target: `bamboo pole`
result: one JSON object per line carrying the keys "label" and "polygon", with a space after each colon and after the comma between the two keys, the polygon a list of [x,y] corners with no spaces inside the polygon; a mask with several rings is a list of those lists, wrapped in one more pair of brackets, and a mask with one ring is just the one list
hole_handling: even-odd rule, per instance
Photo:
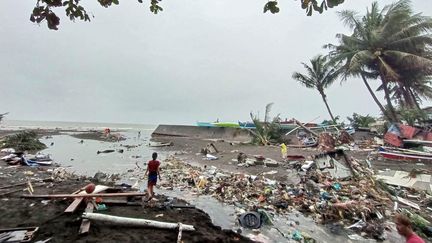
{"label": "bamboo pole", "polygon": [[[150,227],[168,229],[178,229],[179,225],[178,223],[171,223],[151,220],[135,218],[122,217],[103,214],[95,213],[88,213],[84,212],[82,216],[83,218],[88,219],[94,221],[100,221],[112,223],[117,225],[128,226],[135,226]],[[181,224],[181,229],[184,231],[195,231],[195,227],[191,225]]]}
{"label": "bamboo pole", "polygon": [[302,123],[295,119],[293,119],[296,124],[304,129],[316,137],[319,137],[319,135],[302,124]]}
{"label": "bamboo pole", "polygon": [[22,198],[68,198],[87,197],[116,197],[135,196],[143,196],[148,195],[145,193],[98,193],[94,194],[56,194],[28,195],[21,195]]}

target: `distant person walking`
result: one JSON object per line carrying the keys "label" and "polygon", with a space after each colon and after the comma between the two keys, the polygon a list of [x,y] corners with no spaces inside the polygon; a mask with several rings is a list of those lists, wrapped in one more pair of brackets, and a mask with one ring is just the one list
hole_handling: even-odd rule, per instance
{"label": "distant person walking", "polygon": [[138,135],[137,136],[139,140],[141,136],[141,131],[138,131]]}
{"label": "distant person walking", "polygon": [[147,201],[151,200],[154,195],[154,193],[153,189],[157,182],[158,178],[161,180],[160,174],[160,170],[159,165],[160,167],[160,163],[157,159],[158,154],[155,151],[152,155],[152,160],[149,161],[147,167],[146,171],[144,176],[146,176],[148,172],[148,182],[147,187],[148,193],[149,195]]}
{"label": "distant person walking", "polygon": [[105,128],[104,132],[106,137],[109,137],[111,132],[110,128]]}
{"label": "distant person walking", "polygon": [[401,214],[397,214],[395,218],[396,227],[399,234],[403,236],[406,240],[406,243],[424,243],[426,242],[422,239],[416,234],[413,231],[410,219],[406,216]]}

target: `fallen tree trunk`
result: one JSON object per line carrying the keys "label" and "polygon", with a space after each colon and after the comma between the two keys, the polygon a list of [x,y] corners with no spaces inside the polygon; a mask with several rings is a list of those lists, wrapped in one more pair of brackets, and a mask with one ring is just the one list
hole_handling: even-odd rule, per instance
{"label": "fallen tree trunk", "polygon": [[[94,221],[100,221],[107,222],[118,225],[127,226],[137,226],[150,227],[168,229],[177,229],[180,225],[177,223],[170,223],[144,219],[113,216],[104,214],[92,213],[88,213],[84,212],[82,216],[83,218],[88,219]],[[195,231],[195,227],[191,225],[181,224],[182,230],[185,231]]]}
{"label": "fallen tree trunk", "polygon": [[89,197],[116,197],[135,196],[144,196],[148,194],[146,193],[98,193],[94,194],[55,194],[35,195],[21,195],[22,198],[70,198]]}

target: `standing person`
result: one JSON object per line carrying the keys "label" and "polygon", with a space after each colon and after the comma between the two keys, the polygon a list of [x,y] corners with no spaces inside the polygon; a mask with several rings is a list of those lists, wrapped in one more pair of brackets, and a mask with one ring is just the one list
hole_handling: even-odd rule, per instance
{"label": "standing person", "polygon": [[283,143],[280,145],[281,149],[281,154],[283,160],[284,158],[284,161],[287,157],[287,146]]}
{"label": "standing person", "polygon": [[403,236],[406,239],[406,243],[425,243],[425,241],[418,236],[418,235],[414,233],[410,220],[407,216],[401,214],[397,214],[395,218],[396,227],[399,234]]}
{"label": "standing person", "polygon": [[149,195],[148,200],[152,199],[152,198],[154,195],[153,187],[156,185],[158,177],[159,177],[159,180],[161,180],[160,174],[160,170],[159,165],[160,167],[160,163],[157,159],[156,161],[158,155],[155,151],[152,155],[152,160],[149,161],[147,167],[146,171],[144,176],[146,176],[148,172],[148,183],[147,188]]}

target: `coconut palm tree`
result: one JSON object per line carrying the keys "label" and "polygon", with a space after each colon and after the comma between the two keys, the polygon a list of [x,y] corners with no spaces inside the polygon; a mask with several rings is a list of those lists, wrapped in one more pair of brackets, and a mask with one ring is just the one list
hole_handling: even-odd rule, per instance
{"label": "coconut palm tree", "polygon": [[8,113],[7,111],[6,113],[0,114],[0,124],[3,119]]}
{"label": "coconut palm tree", "polygon": [[250,116],[255,126],[255,129],[249,129],[250,133],[254,136],[254,139],[257,143],[265,146],[270,144],[271,140],[277,140],[281,137],[280,119],[279,115],[278,115],[272,119],[270,118],[270,114],[273,103],[268,103],[265,108],[265,114],[264,121],[259,120],[259,115],[255,115],[251,111]]}
{"label": "coconut palm tree", "polygon": [[[398,120],[391,98],[391,92],[388,85],[392,83],[399,86],[404,86],[403,74],[404,70],[419,72],[425,75],[432,74],[432,61],[430,52],[428,49],[432,44],[432,37],[428,34],[432,29],[432,18],[413,13],[409,0],[401,0],[397,2],[387,6],[380,10],[377,2],[374,2],[371,7],[364,16],[360,16],[357,12],[345,10],[339,13],[341,20],[354,32],[350,35],[338,34],[339,45],[331,45],[324,46],[331,49],[330,55],[336,61],[344,61],[344,67],[345,77],[350,76],[362,76],[364,83],[368,86],[366,78],[380,79],[382,88],[389,111],[387,113],[380,104],[380,108],[390,121],[394,121]],[[409,90],[400,89],[405,93],[405,97],[408,97]],[[379,102],[374,96],[374,100],[379,104]],[[371,91],[370,87],[367,88]]]}
{"label": "coconut palm tree", "polygon": [[[390,91],[392,94],[392,99],[396,101],[402,108],[409,109],[414,109],[421,110],[420,106],[419,104],[424,100],[432,100],[432,81],[431,76],[425,76],[421,73],[408,71],[402,73],[401,81],[398,83],[391,83],[389,87]],[[377,89],[382,91],[382,85]]]}
{"label": "coconut palm tree", "polygon": [[327,97],[324,91],[327,88],[336,80],[338,79],[340,72],[340,65],[330,62],[326,56],[319,55],[310,60],[310,66],[305,63],[302,63],[308,74],[304,74],[296,72],[293,73],[292,78],[296,80],[305,87],[317,90],[321,96],[329,114],[334,123],[336,123],[336,120],[329,106],[327,101]]}

